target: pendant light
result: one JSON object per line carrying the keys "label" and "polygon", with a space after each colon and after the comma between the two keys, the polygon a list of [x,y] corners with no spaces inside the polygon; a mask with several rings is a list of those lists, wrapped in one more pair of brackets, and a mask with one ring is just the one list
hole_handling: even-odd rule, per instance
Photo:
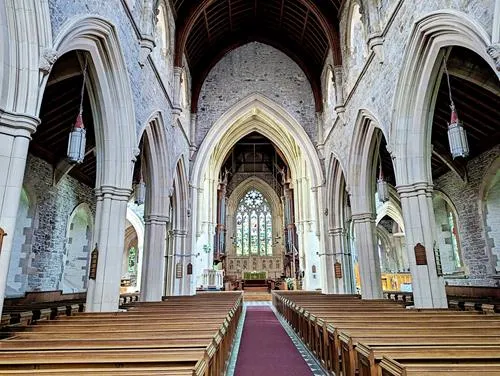
{"label": "pendant light", "polygon": [[388,184],[383,174],[381,156],[379,156],[380,163],[379,168],[379,176],[377,180],[377,190],[378,198],[380,202],[385,202],[389,200],[389,193]]}
{"label": "pendant light", "polygon": [[464,129],[463,124],[459,119],[457,113],[452,97],[451,90],[450,80],[445,57],[444,64],[444,68],[447,79],[449,94],[451,112],[451,116],[450,123],[448,123],[448,131],[447,131],[449,143],[450,150],[453,159],[460,157],[464,158],[468,157],[469,153],[469,148],[466,134],[466,130]]}
{"label": "pendant light", "polygon": [[142,169],[142,152],[137,161],[135,166],[134,181],[134,203],[139,206],[144,204],[145,200],[146,192],[146,185],[143,178]]}
{"label": "pendant light", "polygon": [[79,112],[72,130],[69,135],[68,145],[67,152],[67,158],[70,163],[82,164],[85,156],[86,134],[86,130],[84,126],[82,117],[83,107],[83,101],[86,78],[87,70],[87,59],[86,57],[83,73],[83,79],[81,91],[80,103]]}
{"label": "pendant light", "polygon": [[139,206],[139,205],[143,205],[145,201],[146,191],[146,185],[143,179],[142,174],[140,178],[140,179],[134,186],[134,193],[135,199],[134,203]]}

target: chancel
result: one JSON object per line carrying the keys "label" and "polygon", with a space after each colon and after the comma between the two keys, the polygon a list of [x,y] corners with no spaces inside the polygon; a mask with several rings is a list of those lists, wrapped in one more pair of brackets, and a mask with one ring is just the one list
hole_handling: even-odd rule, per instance
{"label": "chancel", "polygon": [[500,375],[500,34],[500,0],[447,1],[369,0],[123,0],[94,1],[40,0],[0,0],[0,315],[0,375],[274,375],[390,376],[395,375]]}

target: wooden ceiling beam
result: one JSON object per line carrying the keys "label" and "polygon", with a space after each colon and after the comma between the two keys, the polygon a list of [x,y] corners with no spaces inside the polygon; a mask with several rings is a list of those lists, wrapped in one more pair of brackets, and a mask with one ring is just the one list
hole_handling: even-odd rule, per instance
{"label": "wooden ceiling beam", "polygon": [[281,3],[280,12],[279,25],[281,28],[284,12],[284,10],[285,0],[282,0]]}
{"label": "wooden ceiling beam", "polygon": [[205,26],[207,32],[208,40],[210,44],[212,43],[210,31],[206,10],[205,8],[203,11]]}
{"label": "wooden ceiling beam", "polygon": [[233,30],[232,12],[232,1],[230,0],[228,0],[228,4],[229,18],[230,31],[232,32]]}
{"label": "wooden ceiling beam", "polygon": [[307,9],[302,30],[301,32],[300,41],[302,43],[304,38],[305,32],[307,28],[308,21],[309,15],[309,9]]}

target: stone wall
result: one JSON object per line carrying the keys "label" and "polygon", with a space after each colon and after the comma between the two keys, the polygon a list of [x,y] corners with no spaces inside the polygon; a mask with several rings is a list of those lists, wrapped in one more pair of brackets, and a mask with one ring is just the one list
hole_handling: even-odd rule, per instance
{"label": "stone wall", "polygon": [[198,117],[196,135],[196,144],[200,145],[211,126],[228,110],[238,102],[254,93],[258,93],[276,102],[288,111],[303,127],[311,139],[315,142],[317,131],[316,127],[314,97],[308,79],[298,65],[286,55],[270,46],[255,42],[252,42],[232,51],[219,61],[209,74],[203,84],[198,105]]}
{"label": "stone wall", "polygon": [[[367,7],[367,1],[363,1],[365,11],[376,11],[380,13],[377,17],[384,33],[383,52],[383,63],[372,53],[366,60],[362,71],[357,77],[353,86],[347,91],[344,84],[345,110],[345,126],[337,119],[334,127],[327,133],[324,148],[325,160],[329,160],[329,153],[334,153],[346,169],[345,173],[348,189],[352,178],[349,168],[349,159],[356,120],[361,109],[366,109],[374,115],[388,142],[391,146],[391,123],[393,119],[396,89],[403,64],[405,49],[409,41],[414,23],[429,13],[441,10],[445,10],[462,13],[491,35],[493,22],[493,12],[495,0],[480,0],[462,1],[458,0],[402,1],[398,12],[393,12],[398,1],[386,0],[379,3],[378,7]],[[493,273],[492,264],[486,244],[483,220],[479,212],[479,186],[487,165],[491,162],[494,154],[499,152],[497,147],[489,152],[469,162],[469,184],[465,185],[451,173],[446,174],[435,182],[436,188],[441,190],[450,197],[457,209],[461,236],[463,259],[468,277],[467,279],[448,279],[449,284],[458,284],[493,285],[495,281],[487,277]],[[341,17],[341,41],[346,40],[349,23],[349,6],[344,6]],[[344,56],[344,77],[348,77],[350,72],[350,56]],[[324,114],[323,118],[330,118],[330,114]],[[361,19],[365,22],[368,14]],[[350,52],[344,49],[343,54]]]}
{"label": "stone wall", "polygon": [[456,209],[462,255],[466,270],[467,279],[451,279],[447,281],[451,284],[480,285],[495,285],[495,280],[488,277],[494,274],[493,262],[486,241],[485,222],[481,211],[482,199],[480,195],[480,188],[488,168],[500,154],[500,144],[489,151],[467,162],[468,183],[463,182],[456,174],[450,171],[434,181],[434,188],[444,193],[450,200]]}
{"label": "stone wall", "polygon": [[[459,0],[403,1],[399,11],[394,15],[392,23],[387,27],[382,48],[384,56],[384,63],[380,64],[376,57],[366,60],[364,69],[358,77],[358,83],[349,91],[343,92],[346,99],[345,127],[338,123],[327,136],[325,147],[325,154],[329,151],[335,151],[343,166],[348,166],[348,159],[355,122],[360,109],[366,109],[375,115],[386,137],[389,135],[395,100],[395,92],[403,62],[405,48],[410,37],[411,29],[415,21],[432,12],[442,9],[462,12],[471,18],[491,35],[493,22],[493,12],[495,0],[473,0],[464,2]],[[345,5],[341,17],[341,40],[345,40],[348,23],[348,15],[349,7]],[[344,60],[344,74],[346,78],[350,69],[347,56]],[[395,6],[390,6],[386,8],[392,10]]]}
{"label": "stone wall", "polygon": [[[81,1],[65,0],[49,0],[50,16],[51,20],[53,37],[56,38],[61,31],[62,26],[71,19],[86,16],[96,16],[105,18],[115,26],[128,73],[130,85],[132,90],[137,132],[138,137],[153,112],[162,111],[169,148],[169,177],[173,176],[177,161],[182,154],[188,155],[188,141],[189,135],[185,133],[189,128],[189,103],[187,103],[180,120],[184,129],[176,125],[171,112],[173,100],[173,76],[172,57],[168,56],[162,61],[157,50],[151,54],[151,62],[147,61],[141,68],[140,62],[141,50],[138,37],[133,24],[140,25],[141,10],[139,1],[129,1],[131,8],[132,17],[128,16],[124,4],[119,0],[106,1],[94,0]],[[169,12],[170,25],[168,25],[171,38],[175,33],[171,12]],[[187,70],[187,81],[190,82],[190,74]]]}
{"label": "stone wall", "polygon": [[[95,198],[93,189],[80,183],[75,179],[69,176],[64,177],[57,186],[53,187],[53,169],[51,165],[39,158],[29,155],[25,172],[24,183],[25,188],[36,207],[37,227],[32,229],[33,239],[31,249],[31,264],[28,272],[27,291],[47,291],[60,289],[66,256],[66,248],[68,221],[75,208],[81,203],[85,203],[89,206],[93,219],[95,215]],[[81,270],[82,276],[87,271]]]}
{"label": "stone wall", "polygon": [[500,271],[500,170],[497,170],[492,183],[487,192],[485,199],[484,211],[487,241],[488,247],[490,248],[493,266],[498,274]]}

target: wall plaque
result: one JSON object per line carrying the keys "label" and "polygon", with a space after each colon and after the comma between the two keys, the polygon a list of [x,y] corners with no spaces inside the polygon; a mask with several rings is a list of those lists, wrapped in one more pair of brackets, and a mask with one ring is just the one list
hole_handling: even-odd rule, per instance
{"label": "wall plaque", "polygon": [[182,263],[178,262],[176,265],[176,278],[178,279],[182,278],[183,272],[182,267]]}
{"label": "wall plaque", "polygon": [[427,265],[426,250],[424,246],[420,243],[417,243],[417,244],[414,248],[416,263],[416,265]]}
{"label": "wall plaque", "polygon": [[95,280],[96,279],[98,260],[98,252],[97,243],[94,249],[91,254],[90,267],[89,275],[89,279],[91,279]]}
{"label": "wall plaque", "polygon": [[0,255],[1,253],[3,240],[4,236],[6,236],[7,235],[3,229],[1,227],[0,230]]}
{"label": "wall plaque", "polygon": [[316,265],[312,265],[312,273],[316,273],[317,272],[316,267]]}
{"label": "wall plaque", "polygon": [[192,263],[188,263],[187,268],[187,275],[192,275],[193,273],[193,268]]}
{"label": "wall plaque", "polygon": [[341,263],[337,261],[334,265],[335,278],[337,279],[341,279],[342,277],[342,268]]}

